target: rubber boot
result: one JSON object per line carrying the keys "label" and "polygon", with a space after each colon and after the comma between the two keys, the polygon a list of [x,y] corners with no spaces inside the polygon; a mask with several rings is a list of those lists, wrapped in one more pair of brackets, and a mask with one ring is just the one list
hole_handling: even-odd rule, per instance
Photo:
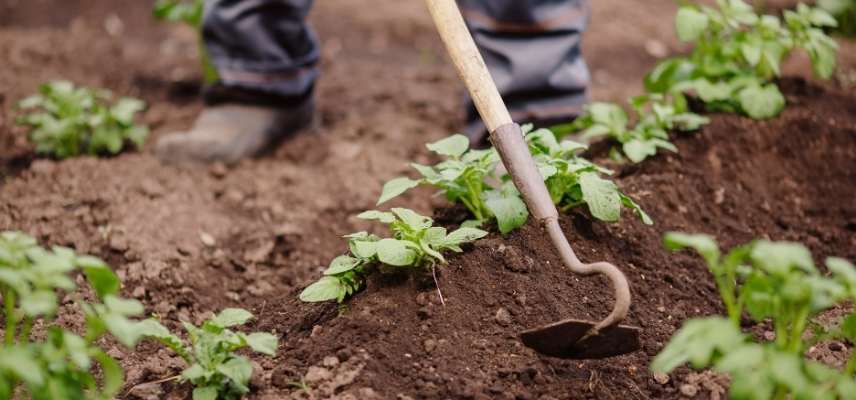
{"label": "rubber boot", "polygon": [[206,107],[197,118],[192,128],[187,132],[168,134],[156,142],[155,153],[162,162],[176,164],[222,162],[226,164],[234,164],[243,159],[255,157],[273,149],[282,139],[310,125],[313,120],[314,104],[310,98],[298,106],[286,109],[253,105],[221,104]]}

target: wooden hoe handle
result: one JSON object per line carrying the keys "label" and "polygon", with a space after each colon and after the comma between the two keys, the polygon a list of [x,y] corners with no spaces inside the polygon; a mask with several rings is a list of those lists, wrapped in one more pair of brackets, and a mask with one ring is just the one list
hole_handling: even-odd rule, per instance
{"label": "wooden hoe handle", "polygon": [[626,316],[630,303],[629,285],[623,273],[614,265],[604,262],[584,264],[578,259],[562,232],[558,222],[558,213],[522,135],[520,127],[513,122],[499,92],[454,0],[426,0],[426,3],[449,55],[468,91],[489,132],[494,145],[533,216],[547,229],[553,243],[566,266],[576,273],[585,275],[599,273],[607,275],[613,283],[616,299],[612,313],[594,327],[588,336],[595,335],[602,329],[618,323]]}

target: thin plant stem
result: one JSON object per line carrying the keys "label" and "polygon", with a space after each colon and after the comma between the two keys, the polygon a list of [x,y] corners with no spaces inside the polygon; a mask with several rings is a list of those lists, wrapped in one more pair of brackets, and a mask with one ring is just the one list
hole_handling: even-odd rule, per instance
{"label": "thin plant stem", "polygon": [[7,289],[4,294],[4,301],[6,317],[6,321],[5,342],[7,346],[13,345],[15,340],[16,327],[17,323],[17,317],[15,314],[15,294],[13,290]]}

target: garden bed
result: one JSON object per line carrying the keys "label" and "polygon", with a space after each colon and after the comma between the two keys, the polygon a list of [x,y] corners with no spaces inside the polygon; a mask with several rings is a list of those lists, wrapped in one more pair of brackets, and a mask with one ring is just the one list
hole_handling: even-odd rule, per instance
{"label": "garden bed", "polygon": [[[45,243],[65,245],[104,258],[123,278],[125,296],[136,298],[173,329],[181,319],[196,322],[224,307],[243,306],[259,317],[249,328],[279,333],[281,344],[277,358],[252,357],[259,368],[250,398],[394,398],[400,394],[414,398],[676,398],[694,389],[699,397],[715,397],[727,382],[681,369],[665,381],[647,371],[651,359],[686,318],[723,312],[712,281],[700,258],[688,253],[671,254],[662,248],[662,233],[672,230],[713,234],[725,248],[759,237],[803,242],[818,260],[833,255],[856,261],[856,97],[850,88],[790,78],[781,81],[789,106],[776,120],[758,122],[732,115],[711,115],[712,123],[698,132],[675,138],[680,154],[663,154],[634,166],[617,166],[616,182],[653,217],[653,228],[629,217],[614,225],[596,222],[583,210],[562,217],[563,228],[583,261],[607,260],[621,267],[631,281],[634,299],[628,322],[643,328],[642,351],[604,361],[564,361],[540,356],[522,346],[515,335],[522,330],[567,317],[598,319],[612,306],[611,291],[606,279],[573,277],[562,268],[540,229],[531,224],[504,237],[494,233],[453,257],[437,276],[446,304],[441,305],[432,279],[377,278],[343,307],[301,304],[296,296],[333,257],[346,251],[341,235],[373,226],[350,216],[373,206],[384,180],[407,172],[406,160],[429,161],[423,144],[447,134],[458,122],[457,78],[440,56],[442,50],[420,4],[392,5],[382,17],[353,1],[319,6],[314,18],[325,41],[324,79],[319,88],[322,126],[281,146],[272,156],[227,168],[220,165],[182,169],[161,165],[147,150],[106,159],[83,158],[59,162],[33,158],[20,129],[13,126],[13,104],[44,80],[61,77],[144,98],[151,106],[144,118],[158,136],[187,126],[200,106],[193,36],[150,22],[146,2],[78,1],[46,14],[32,12],[45,2],[35,1],[10,8],[0,32],[0,56],[9,62],[0,75],[3,104],[0,125],[0,228],[23,230]],[[648,43],[617,40],[627,35],[594,25],[587,52],[595,78],[595,96],[627,97],[654,60],[644,49]],[[127,387],[176,375],[182,367],[180,359],[153,344],[143,344],[133,353],[116,346],[110,351],[126,368]],[[420,189],[395,201],[425,212],[437,209],[440,223],[460,222],[454,209]],[[126,398],[184,398],[189,387],[166,383],[134,389]],[[594,14],[632,20],[634,13],[615,0],[597,5]],[[847,346],[819,346],[811,355],[840,364],[851,351]],[[596,146],[591,155],[599,162],[609,163],[605,146]],[[656,23],[636,26],[638,37],[656,33]],[[666,21],[672,2],[658,0],[651,9],[662,9]],[[842,50],[845,72],[856,65]],[[807,67],[796,63],[788,70],[806,75]],[[71,315],[63,321],[72,327],[81,322]]]}

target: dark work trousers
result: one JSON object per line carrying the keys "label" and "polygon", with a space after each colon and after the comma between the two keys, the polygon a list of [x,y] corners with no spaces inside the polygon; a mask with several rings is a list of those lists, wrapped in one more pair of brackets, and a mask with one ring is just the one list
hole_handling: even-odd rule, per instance
{"label": "dark work trousers", "polygon": [[[458,0],[459,5],[496,83],[516,121],[568,119],[578,115],[587,99],[588,71],[580,52],[581,36],[588,22],[589,12],[587,0]],[[227,93],[236,91],[258,95],[268,100],[305,99],[310,96],[318,75],[319,41],[306,20],[313,0],[207,0],[203,26],[204,40],[211,59],[220,76],[219,86]],[[478,121],[473,107],[469,105],[469,120]]]}

